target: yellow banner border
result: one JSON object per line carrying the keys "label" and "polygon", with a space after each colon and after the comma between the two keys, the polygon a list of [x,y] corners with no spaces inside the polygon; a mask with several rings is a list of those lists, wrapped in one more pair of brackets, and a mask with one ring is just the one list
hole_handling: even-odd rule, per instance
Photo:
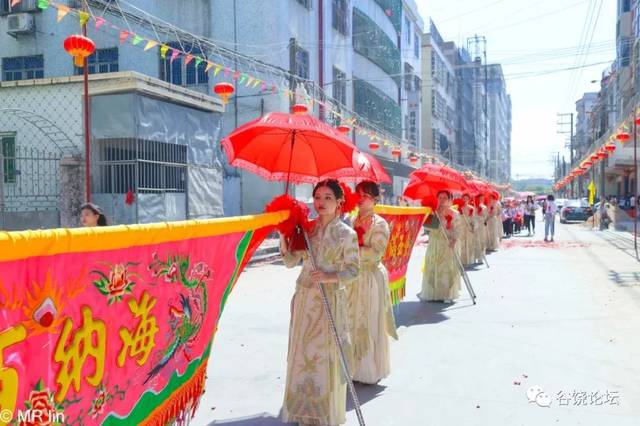
{"label": "yellow banner border", "polygon": [[374,208],[374,212],[380,214],[410,215],[417,214],[423,214],[428,215],[432,212],[431,208],[427,207],[412,207],[402,206],[380,205],[376,205]]}
{"label": "yellow banner border", "polygon": [[10,261],[34,257],[80,252],[91,252],[165,243],[188,239],[199,238],[246,231],[279,224],[288,218],[289,210],[271,213],[225,218],[129,225],[121,225],[106,227],[78,228],[67,228],[10,232],[0,232],[0,261]]}

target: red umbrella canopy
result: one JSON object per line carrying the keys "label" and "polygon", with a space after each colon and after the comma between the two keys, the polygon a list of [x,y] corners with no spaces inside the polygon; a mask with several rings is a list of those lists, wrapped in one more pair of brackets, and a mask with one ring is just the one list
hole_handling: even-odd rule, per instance
{"label": "red umbrella canopy", "polygon": [[348,138],[332,127],[309,115],[298,115],[275,112],[271,112],[238,128],[222,140],[222,145],[231,165],[246,169],[268,180],[298,183],[314,183],[325,178],[353,177],[355,173],[353,165],[353,157],[357,149]]}
{"label": "red umbrella canopy", "polygon": [[445,166],[431,164],[427,164],[410,174],[411,181],[404,191],[404,196],[417,200],[423,199],[430,196],[436,195],[438,191],[445,190],[452,192],[464,192],[468,190],[467,184],[463,176],[455,170]]}
{"label": "red umbrella canopy", "polygon": [[348,178],[344,180],[352,180],[357,181],[370,180],[379,183],[392,183],[391,179],[382,165],[374,156],[364,152],[356,151],[353,157],[353,166],[356,175],[352,178]]}

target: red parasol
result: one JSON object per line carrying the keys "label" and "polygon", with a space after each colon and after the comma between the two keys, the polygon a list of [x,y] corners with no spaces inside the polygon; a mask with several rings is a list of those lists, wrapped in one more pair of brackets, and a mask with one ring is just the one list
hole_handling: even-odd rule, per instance
{"label": "red parasol", "polygon": [[414,200],[419,200],[436,195],[439,190],[447,190],[451,192],[464,192],[468,190],[467,183],[462,175],[449,167],[431,164],[427,164],[410,174],[411,179],[405,190],[403,195]]}
{"label": "red parasol", "polygon": [[374,156],[364,152],[354,151],[353,162],[354,176],[350,176],[343,179],[344,180],[355,181],[357,182],[365,180],[370,180],[379,183],[392,183],[391,179],[382,165]]}
{"label": "red parasol", "polygon": [[284,193],[288,192],[289,183],[313,183],[326,178],[346,178],[354,176],[353,157],[357,149],[351,141],[336,129],[309,115],[271,112],[238,128],[222,140],[222,144],[231,165],[246,169],[268,180],[288,182]]}

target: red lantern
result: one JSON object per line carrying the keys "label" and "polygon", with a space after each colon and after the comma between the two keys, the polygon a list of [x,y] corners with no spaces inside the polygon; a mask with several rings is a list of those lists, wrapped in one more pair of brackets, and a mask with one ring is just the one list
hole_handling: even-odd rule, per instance
{"label": "red lantern", "polygon": [[304,104],[294,104],[292,108],[292,112],[297,115],[302,115],[307,113],[308,111],[308,107]]}
{"label": "red lantern", "polygon": [[588,168],[593,165],[592,161],[588,160],[587,160],[583,162],[582,165],[583,166],[587,168]]}
{"label": "red lantern", "polygon": [[630,134],[626,132],[621,132],[616,135],[616,139],[624,143],[625,142],[627,142],[630,138]]}
{"label": "red lantern", "polygon": [[346,135],[349,133],[350,129],[348,126],[344,125],[339,125],[336,129],[341,133],[345,135]]}
{"label": "red lantern", "polygon": [[371,142],[370,144],[369,142],[369,149],[374,152],[379,148],[379,144],[375,142]]}
{"label": "red lantern", "polygon": [[635,120],[635,124],[638,125],[640,125],[640,117],[637,117]]}
{"label": "red lantern", "polygon": [[414,156],[410,156],[412,157],[409,157],[409,162],[410,160],[411,164],[416,164],[418,161],[418,157]]}
{"label": "red lantern", "polygon": [[595,153],[591,155],[590,160],[595,163],[595,162],[599,161],[600,157],[596,154],[598,153]]}
{"label": "red lantern", "polygon": [[226,105],[230,96],[235,92],[235,88],[232,84],[225,82],[219,82],[214,87],[214,92],[221,97],[224,105]]}
{"label": "red lantern", "polygon": [[607,158],[608,157],[608,153],[605,151],[599,151],[597,154],[598,158],[601,160],[603,160]]}
{"label": "red lantern", "polygon": [[85,58],[89,56],[95,52],[95,43],[90,39],[81,35],[71,35],[65,39],[63,46],[66,52],[74,57],[74,65],[77,67],[83,67]]}
{"label": "red lantern", "polygon": [[400,157],[401,155],[401,150],[396,148],[392,150],[391,153],[394,157]]}
{"label": "red lantern", "polygon": [[610,153],[614,152],[616,150],[616,146],[613,144],[605,144],[604,147],[604,149]]}

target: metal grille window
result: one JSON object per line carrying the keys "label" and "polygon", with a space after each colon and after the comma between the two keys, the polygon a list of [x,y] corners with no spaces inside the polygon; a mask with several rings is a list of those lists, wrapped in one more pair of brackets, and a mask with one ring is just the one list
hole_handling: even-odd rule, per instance
{"label": "metal grille window", "polygon": [[401,62],[400,51],[396,45],[379,26],[364,13],[357,8],[353,8],[353,29],[352,34],[354,50],[371,61],[379,67],[396,81],[398,85],[400,84]]}
{"label": "metal grille window", "polygon": [[414,90],[413,85],[413,68],[410,64],[405,62],[404,65],[404,81],[405,89],[406,91],[410,91]]}
{"label": "metal grille window", "polygon": [[[160,57],[160,79],[167,82],[178,85],[203,85],[208,83],[208,76],[205,70],[206,66],[204,60],[196,67],[196,60],[192,59],[188,64],[184,64],[184,58],[183,54],[171,61],[171,51],[169,51],[165,58]],[[173,42],[165,43],[169,47],[184,50],[192,55],[202,55],[202,51],[197,47],[182,43]]]}
{"label": "metal grille window", "polygon": [[[87,58],[88,64],[88,70],[89,74],[100,73],[118,72],[119,68],[118,57],[118,47],[102,49],[97,49],[95,53],[91,55]],[[83,75],[83,68],[75,67],[75,75]]]}
{"label": "metal grille window", "polygon": [[402,0],[373,0],[376,2],[393,24],[397,34],[401,34],[402,12]]}
{"label": "metal grille window", "polygon": [[16,134],[14,133],[8,134],[0,135],[0,140],[2,159],[2,163],[3,179],[4,183],[11,183],[15,182],[16,176],[16,148],[15,144]]}
{"label": "metal grille window", "polygon": [[400,107],[395,100],[388,96],[378,88],[362,80],[354,79],[353,83],[354,91],[354,107],[356,112],[362,115],[375,125],[398,137],[402,137],[402,116]]}
{"label": "metal grille window", "polygon": [[35,55],[31,56],[27,56],[2,58],[2,79],[5,81],[11,81],[42,78],[44,77],[44,60],[43,55]]}
{"label": "metal grille window", "polygon": [[348,24],[348,0],[333,0],[332,5],[332,20],[333,28],[343,35],[348,35],[349,31]]}
{"label": "metal grille window", "polygon": [[308,9],[311,9],[312,4],[312,0],[296,0],[297,2],[303,6]]}
{"label": "metal grille window", "polygon": [[187,154],[187,146],[140,139],[104,139],[99,141],[98,163],[99,171],[96,192],[107,193],[126,193],[130,190],[140,193],[173,192],[186,192]]}
{"label": "metal grille window", "polygon": [[414,34],[414,56],[417,58],[421,57],[420,56],[420,37],[418,34]]}
{"label": "metal grille window", "polygon": [[295,51],[296,63],[295,67],[296,71],[295,74],[304,79],[309,79],[309,52],[296,45],[296,53]]}
{"label": "metal grille window", "polygon": [[411,44],[411,24],[410,20],[406,17],[405,18],[405,24],[406,38],[406,42],[408,46]]}
{"label": "metal grille window", "polygon": [[37,4],[37,0],[23,0],[15,5],[11,5],[12,0],[0,0],[0,13],[4,14],[15,13],[28,12],[39,11]]}
{"label": "metal grille window", "polygon": [[335,67],[333,67],[333,98],[337,101],[343,105],[346,105],[347,98],[346,89],[346,74]]}

